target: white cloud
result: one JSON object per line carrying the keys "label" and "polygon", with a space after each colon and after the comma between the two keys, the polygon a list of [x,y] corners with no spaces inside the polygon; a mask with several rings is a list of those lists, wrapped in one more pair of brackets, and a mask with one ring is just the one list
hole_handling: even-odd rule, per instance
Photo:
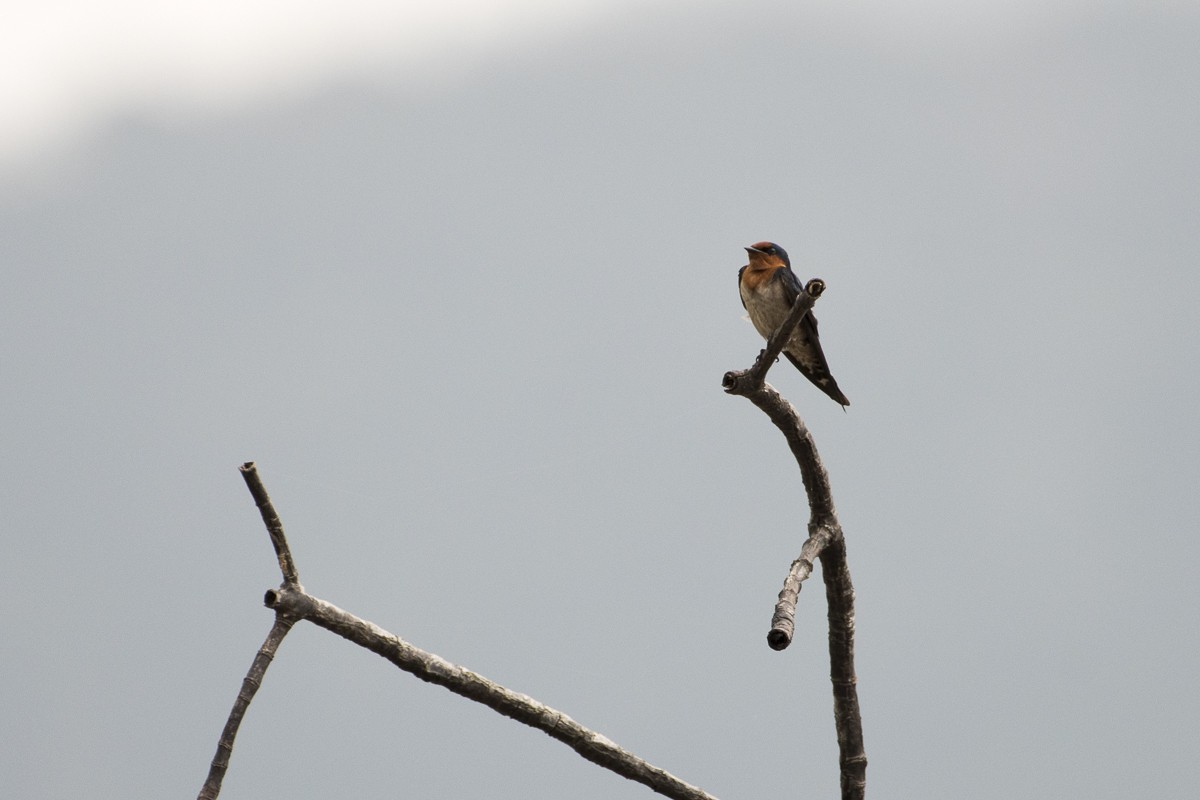
{"label": "white cloud", "polygon": [[73,140],[116,110],[147,105],[182,111],[236,104],[266,93],[292,92],[322,78],[384,70],[425,74],[458,70],[502,49],[530,44],[626,6],[605,0],[442,0],[438,4],[373,0],[235,0],[175,0],[113,0],[103,3],[74,0],[49,0],[5,9],[0,35],[0,160]]}
{"label": "white cloud", "polygon": [[[264,96],[278,96],[342,76],[384,76],[434,82],[465,73],[493,56],[549,40],[558,34],[612,17],[666,5],[673,0],[442,0],[436,4],[404,0],[206,0],[106,0],[44,0],[5,7],[0,41],[0,163],[72,142],[114,115],[133,108],[182,113],[231,107]],[[776,11],[820,28],[829,37],[877,38],[888,47],[971,46],[983,36],[995,37],[1072,5],[1072,1],[986,0],[972,4],[933,0],[902,4],[872,0],[850,4],[837,0],[816,0],[801,7],[782,5]],[[702,14],[721,3],[678,6]]]}

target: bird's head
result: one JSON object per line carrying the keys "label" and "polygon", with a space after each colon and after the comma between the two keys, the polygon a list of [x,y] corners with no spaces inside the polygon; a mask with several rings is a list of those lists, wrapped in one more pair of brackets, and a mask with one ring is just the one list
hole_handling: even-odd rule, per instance
{"label": "bird's head", "polygon": [[749,255],[751,269],[772,269],[784,266],[790,268],[790,262],[787,252],[781,247],[773,242],[762,241],[745,248]]}

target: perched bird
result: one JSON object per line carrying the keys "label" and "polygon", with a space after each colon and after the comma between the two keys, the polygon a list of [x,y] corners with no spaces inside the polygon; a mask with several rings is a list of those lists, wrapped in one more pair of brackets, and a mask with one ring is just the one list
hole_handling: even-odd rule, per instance
{"label": "perched bird", "polygon": [[[789,257],[783,248],[771,242],[760,242],[745,248],[749,255],[749,264],[741,268],[738,272],[740,297],[754,327],[767,340],[786,318],[803,286],[791,269]],[[799,323],[784,347],[783,353],[803,375],[830,397],[843,406],[849,406],[849,401],[839,388],[829,369],[819,341],[817,321],[810,311]]]}

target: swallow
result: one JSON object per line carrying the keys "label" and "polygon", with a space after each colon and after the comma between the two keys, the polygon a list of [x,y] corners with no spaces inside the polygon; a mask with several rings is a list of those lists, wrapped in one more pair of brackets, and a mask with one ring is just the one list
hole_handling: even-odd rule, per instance
{"label": "swallow", "polygon": [[[745,249],[749,255],[749,263],[738,271],[739,291],[742,303],[757,331],[766,339],[784,322],[803,286],[791,269],[788,255],[783,248],[771,242],[759,242]],[[783,353],[804,376],[831,398],[843,406],[849,406],[849,401],[839,388],[830,371],[819,340],[817,321],[811,311],[802,318],[784,347]]]}

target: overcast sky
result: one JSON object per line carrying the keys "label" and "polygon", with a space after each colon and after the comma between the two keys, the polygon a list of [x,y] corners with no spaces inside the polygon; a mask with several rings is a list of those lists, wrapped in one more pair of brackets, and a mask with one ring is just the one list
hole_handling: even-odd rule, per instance
{"label": "overcast sky", "polygon": [[[858,666],[871,798],[1188,797],[1200,781],[1200,669],[1198,348],[1200,9],[1189,3],[833,3],[446,3],[434,12],[381,3],[64,3],[6,7],[0,33],[0,363],[6,373],[0,468],[2,695],[0,774],[11,797],[179,797],[198,791],[230,705],[271,621],[261,594],[280,580],[266,535],[236,466],[255,460],[283,518],[306,589],[416,644],[549,704],[718,797],[835,796],[837,771],[820,578],[802,592],[796,642],[782,654],[764,644],[775,596],[803,538],[808,509],[786,445],[760,411],[719,389],[724,371],[749,366],[761,346],[735,292],[745,245],[768,238],[788,248],[798,275],[829,284],[816,309],[828,362],[852,404],[845,414],[783,361],[769,375],[809,424],[830,472],[858,596]],[[650,797],[547,737],[413,678],[330,634],[302,624],[285,641],[240,732],[222,797]]]}

